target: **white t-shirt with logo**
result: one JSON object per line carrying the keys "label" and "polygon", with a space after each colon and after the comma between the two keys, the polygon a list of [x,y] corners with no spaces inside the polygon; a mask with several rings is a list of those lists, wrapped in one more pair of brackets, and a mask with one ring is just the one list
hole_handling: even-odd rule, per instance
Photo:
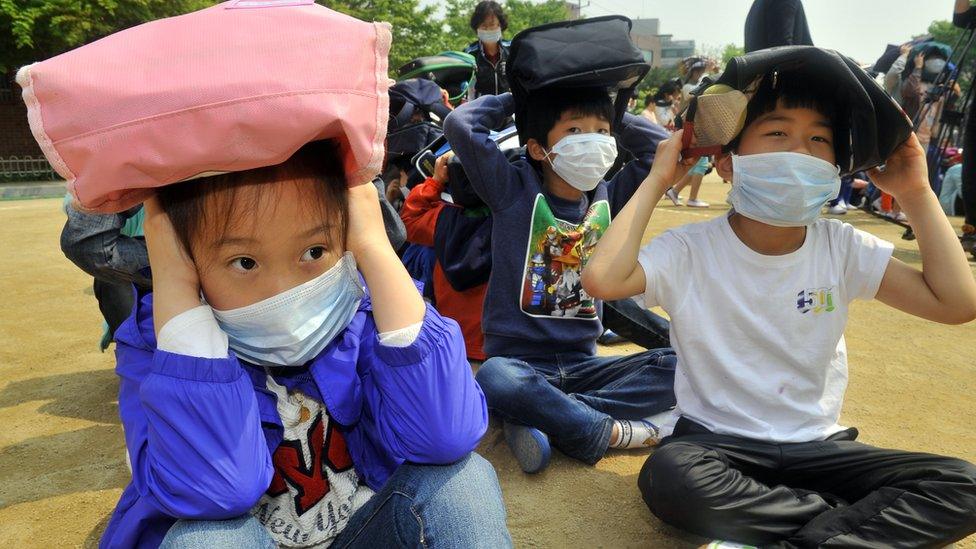
{"label": "white t-shirt with logo", "polygon": [[717,433],[775,442],[804,442],[824,439],[843,429],[838,423],[848,378],[846,343],[843,336],[850,304],[855,299],[872,300],[877,293],[894,245],[836,220],[821,219],[809,226],[804,244],[797,251],[781,256],[762,255],[744,245],[732,230],[727,217],[723,216],[707,222],[683,226],[661,234],[640,250],[639,260],[645,272],[648,290],[642,297],[647,308],[659,305],[671,316],[671,341],[678,358],[675,382],[677,407],[662,434],[669,434],[680,414]]}

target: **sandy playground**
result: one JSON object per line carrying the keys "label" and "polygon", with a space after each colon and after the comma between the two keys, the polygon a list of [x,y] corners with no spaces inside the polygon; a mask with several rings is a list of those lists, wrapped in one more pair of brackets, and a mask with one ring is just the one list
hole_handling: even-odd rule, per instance
{"label": "sandy playground", "polygon": [[[117,416],[114,354],[98,352],[101,321],[88,277],[62,256],[58,243],[64,219],[60,199],[0,202],[0,426],[0,547],[93,547],[129,475],[124,464],[122,427]],[[874,302],[854,305],[847,332],[851,379],[842,421],[861,430],[861,440],[876,445],[947,454],[976,462],[976,359],[976,323],[949,327],[917,319]],[[651,515],[640,499],[635,478],[648,452],[612,453],[593,468],[556,454],[548,470],[534,477],[523,475],[506,448],[499,429],[491,428],[478,450],[496,466],[506,501],[511,532],[518,547],[693,547],[703,541],[665,526]],[[708,211],[673,207],[666,200],[655,213],[646,238],[667,228],[724,214],[726,187],[712,174],[703,185],[702,198],[713,204]],[[899,239],[902,229],[861,212],[851,212],[845,220],[896,244],[896,257],[918,266],[920,259],[915,243]],[[600,350],[612,354],[635,352],[637,346],[621,345]],[[976,537],[970,537],[956,546],[976,549]]]}

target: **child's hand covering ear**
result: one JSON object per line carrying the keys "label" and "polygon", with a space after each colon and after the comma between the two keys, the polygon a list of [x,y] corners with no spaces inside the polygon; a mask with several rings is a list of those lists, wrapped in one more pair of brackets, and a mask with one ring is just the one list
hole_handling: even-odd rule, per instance
{"label": "child's hand covering ear", "polygon": [[[683,130],[679,130],[666,139],[658,144],[656,153],[648,179],[654,178],[659,184],[663,185],[662,189],[671,186],[683,177],[694,166],[698,159],[697,157],[682,159],[681,155]],[[692,147],[696,146],[692,141]]]}
{"label": "child's hand covering ear", "polygon": [[886,161],[884,171],[876,167],[867,172],[871,179],[879,189],[891,195],[897,199],[900,195],[917,191],[928,191],[929,189],[926,155],[915,134],[913,132],[907,140],[894,151]]}
{"label": "child's hand covering ear", "polygon": [[370,292],[374,318],[377,328],[381,333],[399,330],[423,321],[426,310],[426,305],[406,270],[391,246],[384,227],[376,187],[370,183],[349,188],[348,193],[349,224],[345,248],[355,256],[357,265],[365,280]]}
{"label": "child's hand covering ear", "polygon": [[172,318],[188,310],[200,306],[200,284],[197,270],[195,265],[179,239],[167,214],[162,208],[157,196],[153,195],[144,202],[145,213],[144,230],[152,275],[154,301],[153,306],[154,326],[157,336],[164,325]]}

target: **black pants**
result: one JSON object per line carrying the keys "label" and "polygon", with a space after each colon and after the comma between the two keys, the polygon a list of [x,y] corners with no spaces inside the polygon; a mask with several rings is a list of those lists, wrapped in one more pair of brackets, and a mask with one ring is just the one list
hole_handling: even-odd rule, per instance
{"label": "black pants", "polygon": [[964,143],[962,168],[961,191],[964,207],[965,224],[976,226],[976,113],[970,112],[966,117],[964,132]]}
{"label": "black pants", "polygon": [[619,300],[603,302],[603,313],[602,320],[604,327],[611,330],[630,341],[649,350],[667,347],[671,347],[669,334],[670,324],[668,320],[642,307],[629,298]]}
{"label": "black pants", "polygon": [[109,334],[113,337],[116,330],[131,314],[134,306],[134,294],[133,285],[94,279],[93,289],[100,311],[109,327]]}
{"label": "black pants", "polygon": [[711,433],[683,417],[676,427],[674,436],[665,439],[643,466],[637,483],[650,510],[664,522],[702,536],[771,547],[941,547],[976,532],[976,466],[964,461],[940,456],[877,448],[851,440],[832,440],[804,443],[776,444]]}

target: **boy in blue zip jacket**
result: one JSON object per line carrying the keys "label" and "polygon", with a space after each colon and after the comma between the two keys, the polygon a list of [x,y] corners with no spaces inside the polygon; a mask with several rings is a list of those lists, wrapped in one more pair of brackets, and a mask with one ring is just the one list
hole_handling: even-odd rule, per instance
{"label": "boy in blue zip jacket", "polygon": [[427,307],[387,241],[373,184],[346,189],[337,149],[326,141],[305,146],[284,164],[164,187],[146,203],[145,231],[155,292],[138,294],[135,312],[117,331],[117,372],[121,379],[119,406],[133,473],[101,540],[101,547],[312,547],[367,547],[390,546],[496,547],[510,545],[501,496],[492,467],[473,451],[488,425],[484,398],[470,372],[458,324]]}
{"label": "boy in blue zip jacket", "polygon": [[535,473],[547,467],[551,442],[565,454],[590,464],[598,462],[609,448],[637,448],[656,442],[656,427],[643,419],[673,406],[674,353],[671,349],[660,349],[627,356],[595,357],[596,341],[603,331],[597,312],[601,304],[583,291],[579,278],[592,249],[609,224],[614,204],[622,205],[649,172],[657,142],[667,137],[664,130],[627,113],[618,132],[622,145],[636,156],[609,183],[602,180],[618,155],[611,131],[614,109],[605,88],[541,90],[530,98],[526,158],[511,163],[490,137],[490,130],[515,112],[512,94],[485,96],[459,107],[445,120],[444,131],[473,186],[493,213],[492,268],[483,313],[486,361],[476,375],[491,409],[504,420],[505,438],[524,472]]}

